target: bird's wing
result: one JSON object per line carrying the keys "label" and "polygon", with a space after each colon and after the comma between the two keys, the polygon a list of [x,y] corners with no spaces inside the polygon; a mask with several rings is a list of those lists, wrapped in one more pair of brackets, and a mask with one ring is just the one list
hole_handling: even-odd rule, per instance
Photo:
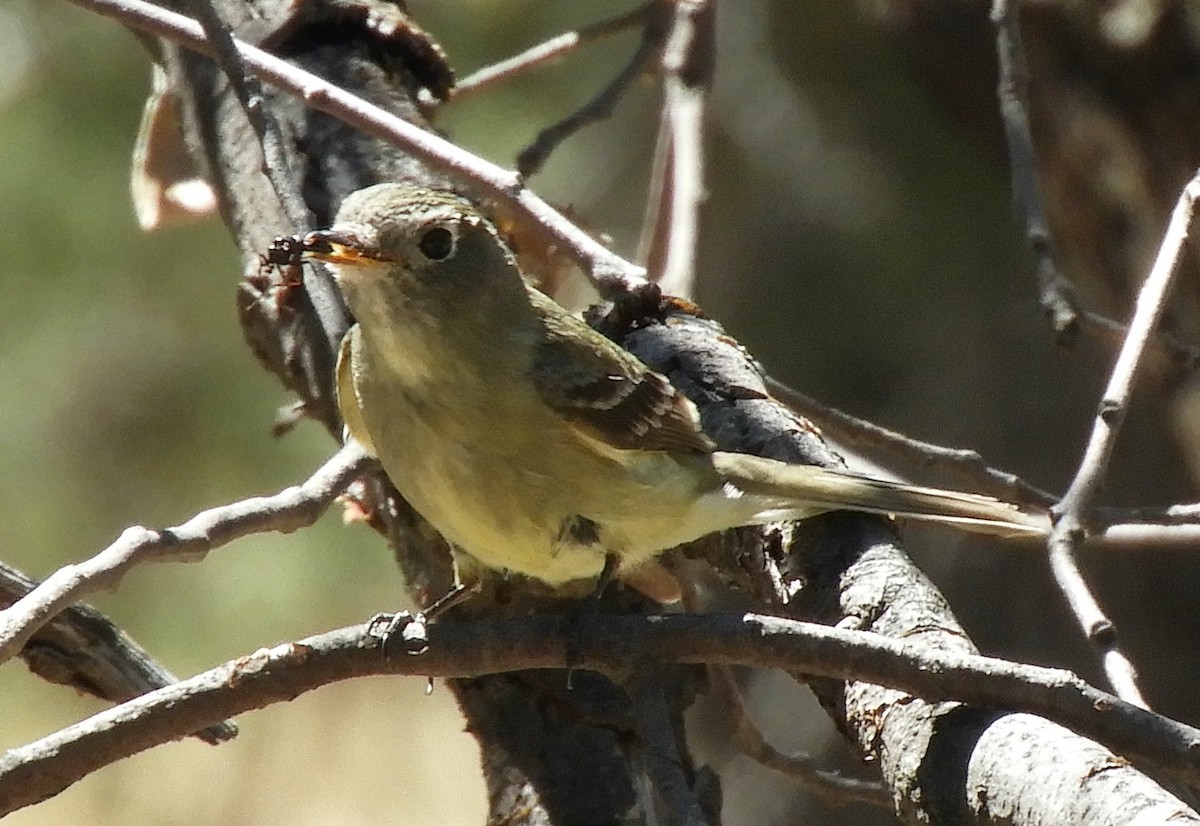
{"label": "bird's wing", "polygon": [[531,301],[542,319],[546,335],[537,343],[530,370],[531,378],[543,402],[564,419],[593,438],[617,449],[709,453],[715,446],[700,430],[695,407],[663,377],[536,290],[530,289]]}
{"label": "bird's wing", "polygon": [[340,343],[336,369],[336,379],[338,403],[347,434],[358,442],[371,456],[376,453],[363,420],[357,395],[354,388],[352,368],[352,351],[358,338],[361,334],[357,323],[345,335]]}

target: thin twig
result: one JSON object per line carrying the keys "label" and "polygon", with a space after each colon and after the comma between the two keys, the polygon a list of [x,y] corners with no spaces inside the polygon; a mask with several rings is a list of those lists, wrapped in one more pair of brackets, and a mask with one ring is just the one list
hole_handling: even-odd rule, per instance
{"label": "thin twig", "polygon": [[645,21],[654,3],[647,3],[623,14],[562,33],[518,54],[480,69],[457,82],[451,91],[451,99],[456,101],[466,96],[492,87],[508,80],[515,76],[559,57],[581,46],[622,31]]}
{"label": "thin twig", "polygon": [[1016,12],[1008,0],[993,0],[991,18],[996,30],[1000,77],[998,86],[999,106],[1004,124],[1008,148],[1015,205],[1024,222],[1026,236],[1036,262],[1040,304],[1050,320],[1059,342],[1068,346],[1077,337],[1079,329],[1078,306],[1074,286],[1060,271],[1055,247],[1044,212],[1043,200],[1037,178],[1035,155],[1028,115],[1027,94],[1028,70]]}
{"label": "thin twig", "polygon": [[654,24],[654,15],[649,15],[643,33],[643,37],[633,55],[613,80],[585,104],[561,120],[541,130],[534,140],[518,153],[516,161],[517,169],[522,176],[529,177],[541,170],[549,156],[562,142],[585,126],[610,116],[617,102],[628,87],[641,75],[662,47],[663,30]]}
{"label": "thin twig", "polygon": [[[890,792],[881,782],[852,778],[822,766],[808,754],[797,752],[785,755],[770,744],[751,718],[730,667],[722,665],[710,665],[708,669],[709,683],[720,706],[728,712],[734,724],[734,745],[745,755],[767,767],[793,779],[808,791],[835,805],[857,802],[892,810],[893,806]],[[701,598],[697,583],[693,577],[681,576],[683,610],[692,614],[701,612]],[[786,602],[789,596],[780,588],[780,602]],[[765,558],[761,564],[771,564]]]}
{"label": "thin twig", "polygon": [[[366,133],[400,147],[410,154],[472,185],[476,190],[502,203],[580,264],[602,289],[627,288],[644,281],[644,270],[611,251],[525,187],[521,174],[498,166],[465,151],[437,135],[424,130],[258,48],[234,40],[245,64],[266,82],[302,99],[311,108],[327,113]],[[198,22],[140,0],[73,0],[77,5],[119,21],[132,28],[177,42],[185,47],[211,57],[214,52]]]}
{"label": "thin twig", "polygon": [[[66,609],[40,629],[22,649],[20,655],[32,673],[48,681],[69,686],[77,691],[116,704],[176,682],[177,678],[153,659],[147,651],[102,613],[87,605],[76,605]],[[39,582],[0,561],[0,607],[7,607],[34,589]],[[197,738],[214,745],[237,736],[237,727],[226,721],[194,733]]]}
{"label": "thin twig", "polygon": [[1075,550],[1085,536],[1085,512],[1100,487],[1108,466],[1116,439],[1126,414],[1133,386],[1150,340],[1163,312],[1194,215],[1196,202],[1200,195],[1200,174],[1200,170],[1182,192],[1172,214],[1157,256],[1138,296],[1128,335],[1115,363],[1107,386],[1101,399],[1092,431],[1077,472],[1062,500],[1055,508],[1057,521],[1048,543],[1052,571],[1085,634],[1102,652],[1107,673],[1118,695],[1144,705],[1134,677],[1134,670],[1117,649],[1115,628],[1090,592],[1075,560]]}
{"label": "thin twig", "polygon": [[127,528],[113,544],[86,561],[61,568],[10,607],[0,612],[0,663],[16,655],[37,630],[68,606],[93,593],[115,588],[127,572],[140,565],[155,562],[192,562],[201,560],[211,551],[245,535],[270,531],[289,532],[313,524],[343,490],[372,461],[353,443],[344,447],[300,486],[289,487],[270,497],[256,497],[200,512],[179,526],[158,531],[140,527]]}
{"label": "thin twig", "polygon": [[840,805],[856,802],[892,810],[893,804],[891,793],[881,782],[848,777],[836,771],[823,767],[809,755],[801,752],[785,755],[772,746],[751,719],[740,691],[728,666],[711,666],[709,670],[710,680],[723,707],[729,710],[734,722],[734,741],[738,749],[744,754],[765,766],[793,779],[808,791],[833,804]]}
{"label": "thin twig", "polygon": [[[1200,347],[1186,343],[1167,330],[1157,330],[1150,344],[1150,350],[1160,352],[1165,359],[1181,373],[1190,373],[1200,367]],[[1128,330],[1127,326],[1095,312],[1082,310],[1079,319],[1086,325],[1096,330],[1106,342],[1112,342],[1114,351],[1123,343]]]}
{"label": "thin twig", "polygon": [[[635,254],[635,260],[642,262],[653,280],[653,274],[662,270],[662,262],[666,255],[666,228],[669,212],[668,199],[671,191],[668,182],[670,175],[670,125],[665,105],[659,112],[659,124],[653,152],[640,232]],[[689,297],[685,294],[676,292],[671,294]]]}
{"label": "thin twig", "polygon": [[681,0],[675,4],[670,33],[663,50],[664,100],[651,189],[648,196],[649,207],[645,225],[650,231],[650,238],[644,242],[647,264],[663,291],[671,295],[690,296],[694,294],[700,208],[705,196],[703,140],[705,107],[715,68],[714,47],[716,10],[714,0]]}
{"label": "thin twig", "polygon": [[1171,549],[1194,553],[1200,546],[1200,524],[1160,524],[1133,522],[1122,522],[1109,525],[1100,532],[1088,534],[1084,546],[1089,549],[1102,549],[1126,552],[1135,551]]}
{"label": "thin twig", "polygon": [[[988,465],[975,450],[948,447],[918,440],[824,405],[767,375],[765,381],[773,396],[795,412],[813,421],[835,442],[877,458],[880,453],[894,457],[911,469],[940,469],[965,481],[971,489],[1015,503],[1041,508],[1050,508],[1058,501],[1053,495],[1030,484],[1013,473]],[[1182,503],[1163,507],[1142,507],[1120,508],[1104,506],[1089,506],[1084,513],[1089,532],[1085,542],[1088,547],[1122,550],[1176,548],[1194,548],[1200,539],[1200,503]]]}
{"label": "thin twig", "polygon": [[[597,616],[590,630],[588,645],[575,665],[618,677],[629,676],[630,662],[710,663],[781,669],[841,680],[857,680],[890,687],[933,701],[957,700],[981,706],[1029,712],[1062,725],[1126,757],[1141,760],[1186,783],[1200,784],[1200,730],[1138,707],[1091,686],[1069,672],[978,656],[924,651],[911,643],[874,634],[751,614]],[[569,623],[558,617],[534,616],[470,621],[449,617],[428,626],[429,646],[419,655],[384,657],[364,624],[260,651],[103,712],[0,757],[0,815],[49,797],[104,765],[184,735],[211,722],[277,702],[290,701],[303,692],[343,679],[373,674],[400,674],[467,678],[510,671],[566,666]]]}
{"label": "thin twig", "polygon": [[992,467],[975,450],[951,448],[915,439],[827,406],[767,375],[765,382],[771,394],[795,412],[810,419],[836,442],[853,449],[886,453],[915,468],[940,468],[970,483],[973,489],[1014,503],[1046,508],[1057,502],[1057,497],[1028,483],[1015,474]]}

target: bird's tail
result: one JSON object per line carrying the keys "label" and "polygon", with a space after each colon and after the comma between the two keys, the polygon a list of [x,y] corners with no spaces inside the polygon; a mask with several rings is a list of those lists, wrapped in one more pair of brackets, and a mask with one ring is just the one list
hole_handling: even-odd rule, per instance
{"label": "bird's tail", "polygon": [[787,518],[790,511],[799,516],[834,510],[854,510],[954,525],[973,532],[1004,536],[1044,536],[1050,532],[1049,514],[1023,511],[1015,505],[982,495],[897,483],[811,465],[791,464],[740,453],[717,452],[711,455],[714,466],[727,480],[745,493],[777,502],[778,518]]}

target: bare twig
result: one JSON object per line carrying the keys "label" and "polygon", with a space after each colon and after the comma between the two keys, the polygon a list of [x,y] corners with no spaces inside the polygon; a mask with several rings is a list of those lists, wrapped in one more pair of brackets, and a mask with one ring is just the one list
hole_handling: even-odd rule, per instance
{"label": "bare twig", "polygon": [[[652,662],[713,663],[800,671],[816,676],[867,681],[933,700],[961,700],[972,704],[1040,714],[1127,757],[1142,760],[1187,783],[1200,784],[1200,730],[1127,703],[1087,684],[1067,671],[1024,665],[987,657],[926,652],[909,643],[880,635],[751,614],[596,617],[578,665],[619,677],[628,676],[631,663]],[[340,680],[371,674],[473,677],[501,672],[564,666],[567,656],[568,622],[556,617],[535,616],[467,622],[450,617],[429,626],[429,647],[420,655],[384,658],[364,625],[332,632],[255,653],[108,710],[0,757],[0,815],[41,800],[111,762],[179,737],[210,722],[295,697],[304,692]],[[1146,779],[1114,756],[1108,767]]]}
{"label": "bare twig", "polygon": [[[1183,374],[1190,373],[1200,367],[1200,347],[1186,343],[1167,330],[1157,330],[1150,344],[1151,350],[1160,352],[1170,365]],[[1115,351],[1123,343],[1128,330],[1126,325],[1092,311],[1082,310],[1079,318],[1084,324],[1097,332],[1097,336],[1107,343],[1111,342]]]}
{"label": "bare twig", "polygon": [[836,442],[851,448],[886,453],[915,468],[937,468],[945,470],[970,483],[973,489],[1012,502],[1046,508],[1057,502],[1057,497],[1026,482],[1015,474],[992,467],[974,450],[951,448],[918,440],[827,406],[767,375],[765,382],[772,395],[799,414],[810,419]]}
{"label": "bare twig", "polygon": [[1084,545],[1089,549],[1108,549],[1119,551],[1154,550],[1170,549],[1193,552],[1200,546],[1200,525],[1192,524],[1161,524],[1143,523],[1134,521],[1111,524],[1098,533],[1088,535]]}
{"label": "bare twig", "polygon": [[690,297],[694,292],[700,208],[705,196],[703,143],[705,106],[715,67],[714,48],[716,8],[714,0],[682,0],[675,3],[670,33],[663,51],[664,100],[642,241],[640,246],[648,267],[665,293]]}
{"label": "bare twig", "polygon": [[551,153],[565,140],[583,127],[610,116],[618,100],[631,83],[639,77],[662,47],[663,32],[661,27],[654,25],[656,15],[647,15],[647,24],[643,31],[643,37],[633,55],[613,80],[588,102],[564,118],[539,132],[535,139],[518,153],[515,165],[522,176],[530,176],[540,171]]}
{"label": "bare twig", "polygon": [[[880,782],[852,778],[825,767],[805,753],[783,754],[770,744],[751,718],[730,666],[708,666],[708,678],[718,703],[731,717],[734,727],[734,744],[742,753],[765,766],[791,778],[808,791],[835,805],[857,802],[892,810],[893,804],[889,790]],[[701,600],[696,579],[683,574],[680,578],[683,604],[687,613],[699,613]],[[790,596],[780,590],[783,601]],[[770,560],[764,559],[761,564],[771,564]]]}
{"label": "bare twig", "polygon": [[198,513],[182,525],[160,531],[137,527],[127,528],[114,543],[85,562],[61,568],[17,602],[0,613],[0,663],[17,654],[35,632],[66,607],[97,591],[115,588],[126,573],[139,565],[155,562],[192,562],[202,560],[210,551],[248,534],[271,531],[290,532],[312,524],[344,489],[372,461],[353,443],[343,448],[302,485],[288,488],[272,496],[252,498]]}
{"label": "bare twig", "polygon": [[1058,518],[1048,543],[1052,570],[1078,621],[1090,640],[1102,650],[1106,670],[1118,695],[1144,705],[1134,678],[1134,670],[1117,649],[1115,628],[1090,592],[1075,560],[1075,550],[1085,536],[1085,512],[1102,483],[1116,439],[1126,414],[1134,383],[1148,344],[1162,314],[1194,215],[1196,201],[1200,196],[1200,175],[1200,170],[1184,189],[1173,211],[1157,256],[1138,296],[1128,335],[1114,365],[1108,384],[1100,401],[1094,426],[1078,470],[1061,502],[1055,509]]}
{"label": "bare twig", "polygon": [[735,729],[734,738],[737,748],[743,753],[761,764],[795,780],[808,791],[831,803],[839,805],[854,802],[863,803],[890,810],[894,807],[891,794],[881,782],[847,777],[836,771],[823,767],[806,753],[783,754],[770,744],[751,719],[739,689],[729,667],[715,666],[709,669],[710,680],[722,705],[732,716]]}
{"label": "bare twig", "polygon": [[[505,169],[465,151],[437,135],[420,128],[262,50],[234,40],[246,66],[266,82],[305,101],[308,106],[331,115],[366,133],[399,146],[411,155],[444,170],[505,205],[583,266],[603,290],[614,287],[623,289],[644,281],[644,270],[612,252],[524,186],[520,173]],[[128,26],[175,42],[210,57],[215,53],[197,22],[140,0],[73,0],[77,5],[118,20]]]}
{"label": "bare twig", "polygon": [[1090,508],[1088,512],[1088,525],[1091,532],[1099,534],[1101,530],[1119,527],[1125,529],[1134,528],[1139,526],[1154,527],[1192,525],[1200,524],[1200,503],[1181,503],[1163,507],[1137,507],[1119,508],[1102,506]]}
{"label": "bare twig", "polygon": [[1028,118],[1027,65],[1016,12],[1007,0],[993,0],[991,18],[996,28],[1000,78],[998,88],[999,102],[1008,145],[1013,193],[1016,207],[1024,221],[1026,236],[1036,262],[1040,304],[1050,320],[1060,343],[1069,345],[1078,335],[1079,325],[1077,303],[1074,286],[1061,272],[1057,263],[1055,247],[1044,212],[1037,176],[1033,142]]}
{"label": "bare twig", "polygon": [[[773,396],[797,413],[811,420],[835,442],[877,458],[881,454],[893,457],[906,466],[908,476],[913,470],[940,469],[968,483],[970,489],[1020,504],[1049,509],[1058,501],[1053,495],[1030,484],[1013,473],[988,465],[975,450],[948,447],[918,440],[827,406],[767,375],[765,381]],[[1088,507],[1084,513],[1089,532],[1085,542],[1088,547],[1128,550],[1159,548],[1195,548],[1200,536],[1200,503],[1182,503],[1163,507],[1118,508],[1103,506]]]}
{"label": "bare twig", "polygon": [[647,3],[621,15],[584,26],[572,31],[567,31],[511,57],[478,70],[456,83],[451,92],[451,99],[456,100],[504,82],[521,73],[553,60],[583,45],[622,31],[645,21],[654,4]]}
{"label": "bare twig", "polygon": [[[86,605],[76,605],[65,610],[40,629],[22,649],[19,655],[34,674],[48,681],[61,684],[112,703],[119,703],[177,681],[176,677],[160,665],[134,640],[100,612]],[[7,607],[33,590],[40,583],[0,561],[0,607]],[[237,728],[230,722],[222,722],[195,733],[196,737],[214,745],[237,736]]]}

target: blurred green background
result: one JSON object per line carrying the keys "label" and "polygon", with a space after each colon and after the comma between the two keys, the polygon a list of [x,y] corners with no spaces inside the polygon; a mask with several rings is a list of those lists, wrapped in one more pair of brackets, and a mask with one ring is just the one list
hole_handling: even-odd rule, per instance
{"label": "blurred green background", "polygon": [[[969,447],[1040,485],[1062,490],[1074,469],[1110,358],[1098,345],[1056,350],[1035,305],[1031,269],[1010,213],[1007,175],[994,148],[953,126],[906,73],[902,55],[843,1],[721,3],[718,75],[710,112],[709,192],[701,254],[700,301],[779,378],[834,406],[938,443]],[[0,287],[0,556],[36,577],[99,551],[129,525],[170,526],[205,507],[281,488],[310,474],[335,447],[323,431],[306,423],[282,440],[269,436],[275,410],[289,400],[244,347],[232,300],[241,267],[219,220],[143,235],[133,220],[128,191],[129,157],[149,79],[148,61],[132,35],[62,0],[5,0],[0,7],[0,222],[7,242]],[[167,745],[99,772],[48,802],[10,817],[11,823],[479,823],[484,805],[473,746],[444,690],[426,697],[420,680],[376,680],[332,687],[241,719],[242,737],[217,749],[190,742]],[[255,536],[218,551],[200,565],[144,568],[95,602],[182,676],[250,651],[403,606],[403,584],[382,543],[363,526],[343,527],[334,513],[295,536]],[[986,652],[1073,667],[1098,680],[1097,668],[1052,589],[1040,554],[914,529],[912,548]],[[1198,664],[1176,641],[1199,636],[1190,603],[1200,564],[1166,553],[1086,560],[1157,705],[1195,723],[1197,703],[1180,675]],[[636,237],[657,116],[658,92],[649,82],[632,89],[613,118],[572,138],[533,182],[539,192],[571,206],[628,253]],[[536,131],[586,99],[634,47],[629,33],[445,112],[439,124],[469,148],[505,164]],[[413,1],[415,17],[442,41],[460,75],[575,25],[624,11],[628,4]],[[1135,409],[1106,496],[1115,503],[1186,499],[1187,483],[1155,399]],[[101,708],[10,663],[0,669],[0,710],[6,747],[25,743]],[[746,824],[796,816],[810,801],[786,781],[717,748],[730,802],[758,801]],[[801,698],[764,691],[762,703],[786,719]],[[793,744],[819,750],[831,727],[814,711],[809,738]],[[845,822],[891,822],[889,817],[849,810]]]}

